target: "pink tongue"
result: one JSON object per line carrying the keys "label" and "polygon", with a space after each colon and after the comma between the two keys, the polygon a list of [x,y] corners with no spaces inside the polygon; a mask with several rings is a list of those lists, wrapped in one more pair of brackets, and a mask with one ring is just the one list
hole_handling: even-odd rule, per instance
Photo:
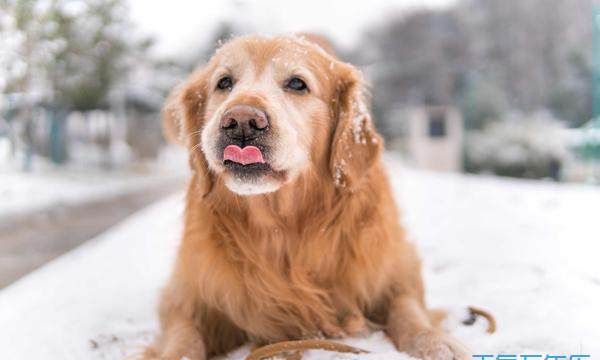
{"label": "pink tongue", "polygon": [[256,163],[265,163],[261,152],[257,147],[253,146],[247,146],[243,148],[243,149],[236,145],[228,145],[224,150],[223,156],[224,160],[228,160],[245,165]]}

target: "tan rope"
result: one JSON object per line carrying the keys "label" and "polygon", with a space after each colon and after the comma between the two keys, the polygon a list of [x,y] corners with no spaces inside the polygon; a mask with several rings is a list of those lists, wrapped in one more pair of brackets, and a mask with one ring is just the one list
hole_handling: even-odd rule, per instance
{"label": "tan rope", "polygon": [[[344,353],[355,353],[353,354],[369,353],[368,351],[358,348],[329,340],[313,339],[305,339],[307,340],[285,341],[267,345],[253,350],[246,358],[246,360],[262,360],[286,353],[308,350],[323,350]],[[296,354],[294,358],[299,358]]]}
{"label": "tan rope", "polygon": [[482,309],[471,306],[469,306],[468,309],[473,320],[474,321],[477,316],[480,316],[486,319],[488,323],[488,327],[486,331],[490,334],[494,333],[496,330],[496,321],[493,315],[490,313]]}
{"label": "tan rope", "polygon": [[[305,339],[307,340],[284,341],[264,346],[253,350],[246,358],[246,360],[264,360],[278,355],[283,356],[287,359],[291,360],[301,359],[300,352],[307,350],[323,350],[344,353],[355,353],[353,354],[370,353],[368,351],[348,345],[328,340],[318,339]],[[488,324],[486,331],[491,334],[496,331],[496,320],[492,314],[480,308],[469,306],[468,308],[471,318],[466,321],[471,324],[476,320],[477,316],[481,316],[487,320]]]}

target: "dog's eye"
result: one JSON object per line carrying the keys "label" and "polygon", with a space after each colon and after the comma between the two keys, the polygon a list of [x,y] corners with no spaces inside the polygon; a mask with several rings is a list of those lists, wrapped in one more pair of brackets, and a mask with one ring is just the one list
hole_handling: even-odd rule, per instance
{"label": "dog's eye", "polygon": [[303,92],[308,91],[308,88],[305,82],[301,79],[297,77],[292,77],[286,82],[285,87],[287,89],[299,92]]}
{"label": "dog's eye", "polygon": [[231,90],[233,87],[233,79],[229,76],[225,76],[221,78],[220,78],[217,84],[217,89],[222,90]]}

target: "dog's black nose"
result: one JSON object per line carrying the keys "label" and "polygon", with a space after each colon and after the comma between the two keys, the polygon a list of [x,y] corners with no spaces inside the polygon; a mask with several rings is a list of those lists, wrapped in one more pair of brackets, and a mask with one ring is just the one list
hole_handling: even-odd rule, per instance
{"label": "dog's black nose", "polygon": [[223,113],[220,123],[221,129],[228,137],[235,139],[249,139],[257,137],[260,134],[267,131],[269,127],[269,123],[267,115],[265,112],[255,107],[247,105],[235,105]]}

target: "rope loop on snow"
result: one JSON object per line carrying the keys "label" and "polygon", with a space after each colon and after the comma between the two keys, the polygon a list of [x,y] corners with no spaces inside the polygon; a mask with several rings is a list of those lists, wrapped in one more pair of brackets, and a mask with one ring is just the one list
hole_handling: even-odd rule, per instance
{"label": "rope loop on snow", "polygon": [[307,339],[305,340],[285,341],[272,344],[261,347],[254,350],[246,357],[246,360],[263,360],[272,358],[276,356],[282,356],[286,359],[291,360],[301,359],[301,352],[307,350],[323,350],[344,353],[352,353],[354,354],[369,353],[368,351],[348,345],[328,340],[318,339]]}
{"label": "rope loop on snow", "polygon": [[[264,360],[273,358],[279,356],[288,360],[300,360],[302,357],[301,353],[306,350],[322,350],[343,353],[364,354],[369,353],[369,351],[329,340],[319,339],[306,339],[302,340],[285,341],[279,342],[254,349],[246,358],[246,360]],[[462,322],[466,325],[473,325],[479,316],[485,318],[488,324],[486,331],[490,334],[496,332],[496,320],[492,314],[480,308],[468,306],[469,318]]]}
{"label": "rope loop on snow", "polygon": [[463,324],[468,325],[472,325],[476,320],[478,316],[485,318],[488,324],[488,326],[486,330],[488,334],[493,334],[496,330],[496,320],[492,314],[482,309],[473,306],[469,306],[468,308],[470,316],[467,320],[463,321]]}

